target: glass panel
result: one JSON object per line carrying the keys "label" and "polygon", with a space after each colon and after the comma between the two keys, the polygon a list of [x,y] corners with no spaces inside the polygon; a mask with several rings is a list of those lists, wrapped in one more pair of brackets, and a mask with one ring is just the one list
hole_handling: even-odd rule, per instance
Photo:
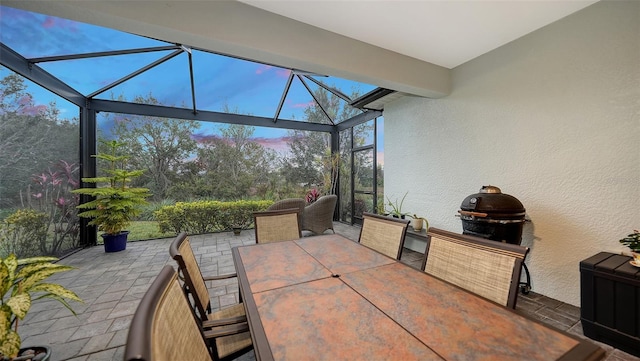
{"label": "glass panel", "polygon": [[[126,76],[171,53],[170,51],[157,52],[92,58],[38,63],[38,65],[76,90],[86,96]],[[149,90],[148,86],[143,89],[133,90],[135,78],[122,84],[129,87],[131,95],[139,95],[148,94]],[[103,99],[112,99],[113,89],[95,97]],[[168,73],[177,73],[176,69]]]}
{"label": "glass panel", "polygon": [[200,51],[193,51],[194,73],[198,108],[213,111],[260,116],[273,118],[285,87],[290,71],[286,69]]}
{"label": "glass panel", "polygon": [[351,213],[351,201],[352,197],[351,184],[351,128],[340,132],[340,156],[341,160],[340,175],[340,195],[339,220],[346,222],[352,222]]}
{"label": "glass panel", "polygon": [[77,197],[70,192],[77,187],[79,174],[78,146],[79,142],[78,108],[73,105],[12,72],[2,68],[0,72],[2,79],[0,90],[3,95],[0,99],[0,224],[0,228],[10,231],[0,233],[0,257],[6,257],[8,253],[16,253],[19,258],[42,255],[58,256],[78,246],[79,236],[76,206]]}
{"label": "glass panel", "polygon": [[373,170],[374,172],[373,163],[373,149],[368,149],[362,151],[354,152],[354,167],[353,165],[355,188],[356,191],[373,192]]}
{"label": "glass panel", "polygon": [[376,158],[377,162],[377,183],[378,213],[383,213],[384,205],[384,137],[384,117],[380,117],[376,119],[376,144],[377,154]]}
{"label": "glass panel", "polygon": [[115,30],[56,17],[26,11],[0,5],[0,38],[3,43],[27,58],[53,56],[148,47],[169,45],[167,43]]}
{"label": "glass panel", "polygon": [[331,187],[330,170],[325,157],[328,153],[331,135],[321,132],[310,132],[182,120],[156,117],[147,117],[101,112],[98,118],[99,138],[116,139],[127,144],[131,155],[130,164],[136,169],[145,169],[145,174],[138,180],[153,192],[155,202],[170,199],[176,201],[189,201],[195,199],[233,200],[246,198],[267,199],[279,199],[293,197],[304,197],[307,191],[314,188],[322,194],[328,193]]}
{"label": "glass panel", "polygon": [[294,77],[279,116],[280,119],[296,120],[324,124],[333,124],[316,104],[315,100],[297,77]]}
{"label": "glass panel", "polygon": [[96,98],[105,99],[113,99],[133,102],[143,104],[157,104],[161,105],[188,108],[192,108],[191,88],[187,54],[183,53],[146,71],[103,93],[99,94]]}
{"label": "glass panel", "polygon": [[347,96],[352,100],[357,98],[377,88],[377,86],[345,79],[338,78],[329,76],[324,76],[314,75],[313,78],[328,87],[337,89]]}
{"label": "glass panel", "polygon": [[374,144],[374,123],[375,119],[367,122],[360,124],[354,127],[354,147],[360,147],[369,145]]}
{"label": "glass panel", "polygon": [[368,194],[356,193],[354,196],[354,218],[358,218],[361,219],[363,215],[363,212],[373,213],[374,210],[373,205],[373,194]]}

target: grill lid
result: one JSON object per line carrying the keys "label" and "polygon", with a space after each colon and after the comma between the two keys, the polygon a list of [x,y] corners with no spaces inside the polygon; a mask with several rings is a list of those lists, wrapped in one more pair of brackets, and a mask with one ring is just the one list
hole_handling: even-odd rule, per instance
{"label": "grill lid", "polygon": [[485,217],[505,217],[524,216],[525,209],[522,203],[516,198],[510,195],[502,193],[499,187],[490,186],[483,186],[478,193],[467,196],[463,201],[461,205],[461,209],[468,212],[459,212],[462,214],[469,212],[475,213],[474,216]]}

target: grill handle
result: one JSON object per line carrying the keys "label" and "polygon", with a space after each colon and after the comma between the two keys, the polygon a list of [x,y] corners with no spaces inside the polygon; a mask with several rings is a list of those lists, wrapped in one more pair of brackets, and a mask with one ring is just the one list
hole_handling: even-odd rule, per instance
{"label": "grill handle", "polygon": [[489,215],[486,213],[474,212],[468,211],[458,210],[458,214],[459,213],[464,216],[478,217],[483,218],[485,218]]}

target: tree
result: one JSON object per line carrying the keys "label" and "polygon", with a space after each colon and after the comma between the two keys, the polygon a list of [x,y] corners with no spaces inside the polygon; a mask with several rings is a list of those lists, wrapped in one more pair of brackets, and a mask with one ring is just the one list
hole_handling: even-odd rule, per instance
{"label": "tree", "polygon": [[[158,201],[166,199],[171,185],[178,180],[184,162],[194,155],[198,144],[192,137],[193,132],[200,127],[196,120],[182,120],[166,118],[138,116],[127,116],[116,119],[113,132],[119,141],[126,144],[123,151],[131,156],[129,163],[132,168],[144,170],[144,174],[136,185],[147,187],[153,195],[153,200]],[[146,97],[136,96],[133,101],[137,103],[150,104],[158,104],[157,100],[150,94]]]}
{"label": "tree", "polygon": [[[290,146],[290,155],[282,160],[282,174],[289,183],[298,184],[306,188],[319,186],[327,193],[335,185],[325,184],[332,179],[331,174],[335,161],[330,158],[330,143],[331,139],[329,134],[320,132],[311,132],[292,129],[289,133],[291,139]],[[341,120],[347,119],[355,115],[358,111],[357,109],[341,105],[340,98],[322,88],[318,88],[314,91],[314,95],[322,105],[324,109],[332,119]],[[305,116],[307,121],[313,123],[327,123],[327,117],[318,104],[305,108]],[[357,97],[359,93],[355,92],[352,97]]]}
{"label": "tree", "polygon": [[204,141],[198,152],[198,160],[203,170],[209,197],[225,200],[240,199],[257,194],[260,187],[269,181],[273,168],[275,154],[251,139],[255,129],[250,126],[233,124],[221,130],[221,137],[212,137]]}
{"label": "tree", "polygon": [[78,154],[78,123],[77,118],[67,119],[59,119],[60,114],[55,102],[45,105],[36,105],[31,94],[27,93],[24,79],[15,73],[12,73],[0,80],[0,192],[2,201],[0,207],[18,207],[20,198],[19,192],[28,186],[33,173],[47,168],[51,164],[62,160],[71,163],[77,162]]}

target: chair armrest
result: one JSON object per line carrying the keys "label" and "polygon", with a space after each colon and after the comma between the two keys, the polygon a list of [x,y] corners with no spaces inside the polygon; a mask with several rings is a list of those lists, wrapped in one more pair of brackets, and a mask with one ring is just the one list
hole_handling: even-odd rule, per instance
{"label": "chair armrest", "polygon": [[214,276],[210,276],[204,277],[202,278],[206,281],[223,280],[222,279],[236,278],[237,276],[236,272],[231,274],[229,274]]}
{"label": "chair armrest", "polygon": [[204,333],[205,338],[210,339],[215,338],[232,335],[240,333],[249,331],[248,323],[243,323],[217,327],[212,330],[205,330]]}
{"label": "chair armrest", "polygon": [[246,316],[237,316],[235,317],[231,317],[222,319],[214,320],[209,320],[205,321],[202,323],[202,327],[206,329],[222,326],[242,323],[247,321]]}

